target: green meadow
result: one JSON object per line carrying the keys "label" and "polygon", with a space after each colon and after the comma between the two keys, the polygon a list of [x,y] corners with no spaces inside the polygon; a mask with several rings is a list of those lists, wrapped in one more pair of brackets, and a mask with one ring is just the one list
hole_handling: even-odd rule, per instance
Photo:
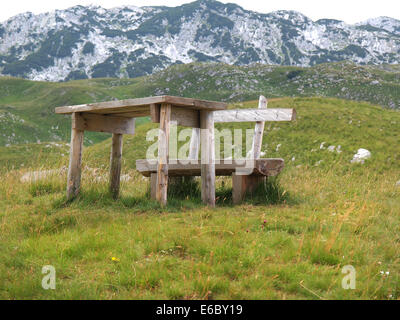
{"label": "green meadow", "polygon": [[[289,123],[266,123],[262,149],[268,157],[282,157],[285,161],[285,168],[278,178],[270,179],[240,205],[232,206],[230,178],[217,177],[217,207],[213,210],[202,205],[196,181],[190,185],[170,186],[168,207],[162,208],[149,197],[149,181],[135,171],[135,160],[145,157],[146,148],[154,142],[146,141],[146,132],[155,126],[146,119],[140,119],[135,136],[124,136],[122,184],[120,198],[114,201],[108,191],[108,175],[110,140],[106,134],[84,142],[82,192],[73,202],[65,200],[66,176],[64,167],[68,165],[68,147],[64,136],[56,143],[45,142],[4,146],[0,148],[0,299],[375,299],[400,300],[400,112],[363,102],[321,97],[271,98],[268,106],[272,108],[297,108],[297,121]],[[44,290],[41,285],[44,265],[53,265],[56,270],[56,290]],[[356,272],[356,289],[342,289],[343,266],[352,265]],[[350,162],[359,148],[368,149],[373,155],[362,164]],[[32,182],[22,178],[37,170],[54,170],[45,177]],[[248,108],[257,106],[257,101],[231,103],[230,108]],[[223,128],[252,128],[254,124],[225,124]],[[79,103],[69,96],[67,104]],[[99,94],[98,100],[107,98],[107,94]],[[63,130],[67,130],[68,122],[63,120]],[[16,108],[15,113],[28,111]]]}

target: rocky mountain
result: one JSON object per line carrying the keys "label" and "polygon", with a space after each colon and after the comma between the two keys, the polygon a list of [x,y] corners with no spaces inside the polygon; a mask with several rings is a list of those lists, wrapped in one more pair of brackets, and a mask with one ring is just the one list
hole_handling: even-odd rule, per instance
{"label": "rocky mountain", "polygon": [[336,20],[326,19],[313,21],[300,13],[292,11],[278,11],[267,14],[248,11],[234,4],[225,4],[212,0],[200,0],[177,7],[140,7],[128,6],[110,9],[93,6],[79,6],[37,15],[26,13],[15,16],[0,24],[0,73],[35,80],[60,81],[64,80],[107,77],[136,77],[153,73],[174,64],[186,64],[194,61],[207,62],[222,62],[234,65],[250,65],[256,63],[280,65],[310,66],[326,62],[349,60],[359,64],[394,64],[400,61],[400,21],[384,16],[353,25]]}

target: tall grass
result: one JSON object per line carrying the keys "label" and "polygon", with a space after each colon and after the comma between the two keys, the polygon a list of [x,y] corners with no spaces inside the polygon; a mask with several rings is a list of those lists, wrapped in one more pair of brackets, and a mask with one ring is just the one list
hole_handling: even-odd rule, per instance
{"label": "tall grass", "polygon": [[[0,254],[1,298],[17,298],[106,298],[227,299],[300,299],[399,299],[400,249],[398,231],[400,216],[399,189],[394,186],[400,171],[377,174],[367,168],[364,175],[347,172],[339,174],[335,165],[330,170],[316,167],[306,170],[294,167],[286,169],[279,180],[272,180],[247,198],[243,205],[233,207],[229,200],[230,184],[229,179],[217,179],[219,204],[216,210],[205,208],[197,198],[187,198],[186,188],[178,189],[175,197],[165,209],[148,198],[148,182],[135,172],[131,172],[132,180],[123,183],[120,198],[114,201],[109,193],[107,179],[101,179],[94,183],[90,171],[84,170],[81,195],[73,202],[65,202],[65,177],[52,177],[34,185],[19,182],[22,172],[12,171],[1,175]],[[55,265],[57,272],[57,288],[54,292],[41,289],[41,267],[47,264]],[[357,290],[341,289],[341,267],[352,264],[357,272]],[[97,175],[108,175],[105,170]]]}

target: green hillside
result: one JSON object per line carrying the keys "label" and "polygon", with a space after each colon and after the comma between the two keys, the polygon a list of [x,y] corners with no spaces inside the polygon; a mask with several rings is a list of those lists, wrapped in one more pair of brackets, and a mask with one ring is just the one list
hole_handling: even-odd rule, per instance
{"label": "green hillside", "polygon": [[[400,220],[400,112],[400,70],[398,66],[358,66],[348,63],[334,63],[308,68],[266,66],[234,67],[221,64],[194,64],[174,66],[155,75],[133,79],[104,79],[75,81],[60,83],[35,82],[12,78],[0,78],[0,180],[0,276],[0,298],[75,299],[81,298],[106,299],[132,298],[203,299],[400,299],[400,243],[399,232]],[[196,184],[171,187],[169,205],[164,209],[148,198],[148,180],[135,171],[135,159],[144,158],[148,146],[154,142],[145,140],[148,129],[157,127],[145,118],[139,119],[135,136],[124,136],[122,196],[116,201],[109,195],[107,186],[110,145],[110,134],[85,133],[82,188],[81,195],[73,202],[65,202],[66,167],[68,163],[70,118],[54,114],[54,107],[68,105],[163,94],[229,101],[229,108],[256,108],[259,93],[268,96],[270,108],[296,108],[298,117],[294,123],[266,123],[262,149],[268,157],[283,157],[286,166],[278,179],[272,179],[240,206],[232,206],[230,178],[217,178],[217,209],[211,210],[202,205]],[[55,265],[57,272],[57,290],[42,290],[42,265]],[[357,289],[342,290],[342,268],[351,264],[357,271]],[[372,155],[364,164],[350,162],[359,148],[368,149]],[[42,170],[53,170],[51,175],[36,182],[29,182],[29,175]],[[224,128],[253,128],[253,123],[224,124]]]}
{"label": "green hillside", "polygon": [[[60,83],[38,82],[0,76],[0,146],[48,141],[69,141],[69,118],[54,114],[54,108],[59,106],[165,94],[233,102],[255,99],[262,93],[269,98],[284,97],[307,97],[311,96],[332,97],[369,102],[387,108],[397,109],[400,105],[400,70],[398,65],[376,66],[358,66],[345,62],[340,63],[324,64],[309,68],[288,67],[257,65],[245,67],[232,66],[221,64],[198,64],[176,65],[151,76],[133,79],[107,79],[83,80]],[[105,139],[105,134],[91,133],[86,136],[85,144],[89,145]]]}
{"label": "green hillside", "polygon": [[[295,108],[298,116],[296,122],[290,123],[266,123],[262,150],[270,157],[282,157],[287,160],[291,160],[294,156],[294,161],[288,161],[287,166],[298,165],[329,167],[333,164],[339,164],[344,168],[354,170],[355,166],[349,162],[360,147],[370,150],[374,156],[368,161],[368,166],[372,167],[379,172],[387,169],[400,168],[400,153],[399,136],[400,113],[369,104],[330,98],[276,98],[270,100],[268,104],[269,108]],[[45,159],[47,166],[68,165],[68,146],[63,142],[8,146],[0,148],[1,153],[0,160],[1,167],[14,168],[42,166]],[[146,141],[146,132],[151,128],[156,128],[157,124],[145,123],[139,125],[134,136],[124,135],[124,159],[125,167],[129,169],[135,169],[135,160],[145,158],[147,148],[155,141]],[[110,134],[102,134],[106,140],[84,149],[84,162],[91,167],[108,166],[110,143]],[[216,129],[229,128],[253,128],[253,123],[246,124],[217,124]],[[257,106],[257,101],[230,104],[228,108],[253,108]],[[330,146],[340,147],[340,152],[331,152],[326,149]],[[319,149],[323,142],[323,149]]]}
{"label": "green hillside", "polygon": [[[65,169],[37,183],[22,183],[20,178],[31,170],[59,168],[67,164],[67,147],[63,144],[56,145],[36,144],[0,148],[1,161],[0,210],[0,298],[75,299],[144,299],[148,298],[189,299],[400,299],[400,243],[399,232],[400,220],[400,145],[400,113],[369,104],[336,99],[318,98],[286,98],[270,100],[269,107],[296,107],[298,118],[294,123],[270,123],[266,125],[263,148],[267,157],[284,157],[286,165],[278,180],[272,180],[253,197],[248,197],[243,205],[231,206],[230,178],[217,178],[217,209],[204,208],[197,193],[187,189],[171,198],[166,209],[149,200],[148,181],[134,170],[135,159],[143,157],[148,144],[145,140],[146,131],[154,125],[147,123],[139,126],[134,137],[124,137],[123,180],[120,199],[114,201],[107,191],[110,139],[84,149],[82,194],[74,202],[65,202]],[[57,290],[42,290],[42,265],[53,265],[57,271]],[[352,265],[356,271],[356,290],[344,290],[341,285],[344,276],[341,271],[344,265]],[[371,150],[372,157],[363,164],[349,163],[359,147]],[[257,101],[233,104],[229,107],[254,107]],[[255,124],[236,124],[228,127],[247,128]]]}

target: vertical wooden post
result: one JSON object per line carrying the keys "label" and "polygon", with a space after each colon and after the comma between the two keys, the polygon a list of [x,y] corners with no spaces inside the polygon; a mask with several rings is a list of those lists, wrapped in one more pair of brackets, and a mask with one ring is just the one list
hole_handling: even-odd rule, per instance
{"label": "vertical wooden post", "polygon": [[246,194],[250,194],[257,189],[258,186],[265,181],[267,177],[263,176],[258,176],[244,175],[233,173],[232,176],[232,196],[233,204],[240,204],[244,198]]}
{"label": "vertical wooden post", "polygon": [[72,113],[72,124],[71,135],[70,150],[69,165],[67,181],[67,201],[77,196],[80,190],[81,176],[81,166],[83,143],[84,131],[76,128],[76,123],[82,121],[82,116],[78,113]]}
{"label": "vertical wooden post", "polygon": [[[232,194],[233,204],[237,204],[241,203],[247,193],[252,193],[258,186],[260,184],[266,180],[266,177],[256,176],[252,176],[235,173],[233,173],[232,178]],[[258,159],[260,158],[264,128],[265,122],[261,121],[260,122],[256,122],[252,144],[251,152],[249,156],[250,159]],[[261,109],[267,108],[267,100],[264,96],[260,96],[259,101],[258,108]]]}
{"label": "vertical wooden post", "polygon": [[215,207],[215,157],[214,134],[214,128],[213,111],[205,111],[201,110],[200,113],[201,143],[201,178],[202,182],[201,187],[202,201],[206,204],[211,207]]}
{"label": "vertical wooden post", "polygon": [[160,128],[158,144],[158,160],[157,177],[156,200],[159,201],[162,206],[166,206],[167,202],[168,174],[168,164],[169,142],[170,121],[171,111],[171,104],[162,104],[160,110]]}
{"label": "vertical wooden post", "polygon": [[[252,155],[249,157],[252,159],[259,159],[260,157],[262,142],[263,135],[265,122],[261,121],[260,122],[256,122],[253,140],[252,149]],[[258,108],[261,109],[267,108],[267,100],[264,96],[260,96]]]}
{"label": "vertical wooden post", "polygon": [[120,187],[121,162],[122,158],[123,135],[114,133],[112,136],[112,143],[110,161],[110,191],[114,199],[118,198]]}
{"label": "vertical wooden post", "polygon": [[233,204],[240,204],[243,199],[245,195],[246,179],[247,176],[241,175],[234,173],[233,172],[232,177],[232,198]]}
{"label": "vertical wooden post", "polygon": [[150,104],[150,111],[151,119],[153,123],[159,123],[160,121],[160,105],[158,104]]}
{"label": "vertical wooden post", "polygon": [[156,200],[156,196],[157,182],[157,173],[151,173],[150,176],[150,195],[152,200]]}

